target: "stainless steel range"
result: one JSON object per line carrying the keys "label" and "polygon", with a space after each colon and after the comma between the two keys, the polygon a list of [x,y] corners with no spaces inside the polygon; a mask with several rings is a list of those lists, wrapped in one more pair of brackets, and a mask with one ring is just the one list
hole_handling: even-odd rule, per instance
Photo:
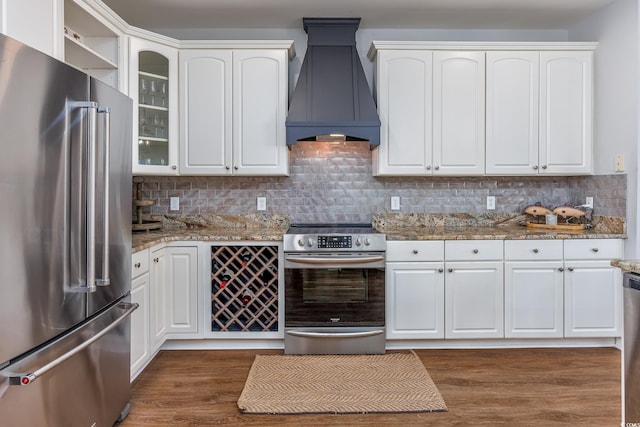
{"label": "stainless steel range", "polygon": [[302,224],[292,226],[284,238],[285,302],[285,354],[381,354],[385,352],[385,264],[386,236],[373,230],[370,224]]}

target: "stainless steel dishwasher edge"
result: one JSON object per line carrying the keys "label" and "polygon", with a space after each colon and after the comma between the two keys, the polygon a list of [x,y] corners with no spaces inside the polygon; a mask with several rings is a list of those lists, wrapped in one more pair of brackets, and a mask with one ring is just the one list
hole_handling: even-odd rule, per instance
{"label": "stainless steel dishwasher edge", "polygon": [[624,407],[624,418],[623,425],[640,425],[640,339],[639,335],[640,331],[640,274],[626,273],[623,275],[624,323],[623,350],[624,391],[623,389]]}

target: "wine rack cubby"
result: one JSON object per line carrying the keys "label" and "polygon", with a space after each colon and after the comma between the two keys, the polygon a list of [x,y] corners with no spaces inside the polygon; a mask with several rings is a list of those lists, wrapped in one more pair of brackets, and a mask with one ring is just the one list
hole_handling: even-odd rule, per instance
{"label": "wine rack cubby", "polygon": [[211,265],[211,330],[215,332],[230,331],[268,331],[272,332],[278,330],[278,246],[212,246]]}

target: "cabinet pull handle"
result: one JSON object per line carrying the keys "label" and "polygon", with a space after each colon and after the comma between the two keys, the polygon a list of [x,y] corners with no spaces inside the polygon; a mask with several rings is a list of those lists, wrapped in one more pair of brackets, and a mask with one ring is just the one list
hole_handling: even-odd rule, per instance
{"label": "cabinet pull handle", "polygon": [[177,166],[176,165],[172,165],[171,168],[172,170],[176,170],[177,168]]}
{"label": "cabinet pull handle", "polygon": [[479,253],[479,250],[477,249],[473,249],[473,253],[475,254]]}
{"label": "cabinet pull handle", "polygon": [[157,257],[152,260],[156,263],[160,262],[159,261],[159,257],[158,259]]}
{"label": "cabinet pull handle", "polygon": [[568,270],[571,272],[575,271],[574,270],[574,268],[572,267],[568,267]]}
{"label": "cabinet pull handle", "polygon": [[547,169],[547,165],[543,165],[542,168],[543,169]]}
{"label": "cabinet pull handle", "polygon": [[234,170],[238,170],[238,166],[234,166]]}
{"label": "cabinet pull handle", "polygon": [[426,170],[431,170],[431,166],[426,166]]}
{"label": "cabinet pull handle", "polygon": [[537,253],[535,254],[539,253],[539,250],[536,248],[534,248],[533,251],[533,253]]}
{"label": "cabinet pull handle", "polygon": [[141,263],[137,262],[139,263],[137,263],[133,266],[135,266],[135,268],[140,268],[141,267]]}
{"label": "cabinet pull handle", "polygon": [[600,250],[598,248],[592,248],[592,252],[596,253]]}
{"label": "cabinet pull handle", "polygon": [[538,166],[536,165],[535,164],[532,168],[534,169],[532,170],[538,170]]}
{"label": "cabinet pull handle", "polygon": [[453,271],[453,268],[448,268],[447,272],[448,271],[450,273],[454,272]]}
{"label": "cabinet pull handle", "polygon": [[413,254],[417,254],[420,252],[416,249],[413,249]]}
{"label": "cabinet pull handle", "polygon": [[561,267],[557,269],[561,272],[565,271],[564,270],[564,269],[565,268]]}
{"label": "cabinet pull handle", "polygon": [[228,170],[231,168],[229,166],[225,166],[225,169]]}
{"label": "cabinet pull handle", "polygon": [[439,166],[435,166],[434,168],[435,170],[439,170],[441,168]]}
{"label": "cabinet pull handle", "polygon": [[439,268],[438,271],[440,273],[441,273],[445,270],[443,268]]}

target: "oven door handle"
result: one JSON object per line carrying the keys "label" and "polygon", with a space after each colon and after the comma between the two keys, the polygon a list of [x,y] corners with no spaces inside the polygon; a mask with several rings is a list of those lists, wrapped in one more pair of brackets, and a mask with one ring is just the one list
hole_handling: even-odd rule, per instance
{"label": "oven door handle", "polygon": [[340,264],[374,263],[384,261],[384,256],[351,257],[336,257],[332,258],[316,257],[318,258],[310,257],[305,257],[299,258],[290,256],[286,258],[286,261],[302,264],[324,265],[329,264],[333,265]]}
{"label": "oven door handle", "polygon": [[298,337],[319,338],[352,338],[367,337],[376,336],[384,333],[384,330],[377,330],[357,332],[321,332],[299,331],[292,330],[285,332],[289,335]]}

